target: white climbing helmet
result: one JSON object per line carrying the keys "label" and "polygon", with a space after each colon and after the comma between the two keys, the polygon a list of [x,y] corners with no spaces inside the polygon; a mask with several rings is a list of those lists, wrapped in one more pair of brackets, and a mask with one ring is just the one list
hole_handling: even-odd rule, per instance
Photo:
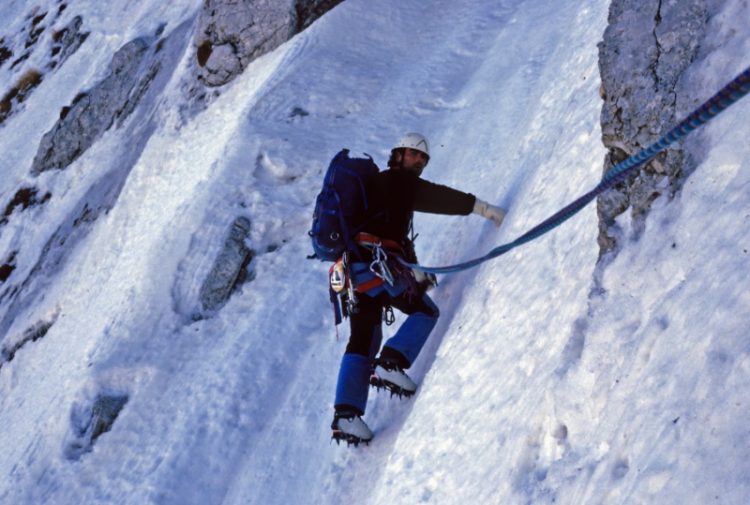
{"label": "white climbing helmet", "polygon": [[422,152],[429,157],[430,156],[428,140],[421,134],[412,132],[405,134],[393,149],[408,148]]}

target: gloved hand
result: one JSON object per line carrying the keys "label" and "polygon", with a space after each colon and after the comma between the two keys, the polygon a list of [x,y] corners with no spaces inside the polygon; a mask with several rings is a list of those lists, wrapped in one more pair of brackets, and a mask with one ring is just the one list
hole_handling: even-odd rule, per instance
{"label": "gloved hand", "polygon": [[427,273],[419,270],[413,270],[414,277],[422,292],[426,292],[438,285],[437,279],[435,275],[431,273]]}
{"label": "gloved hand", "polygon": [[491,220],[499,227],[502,223],[506,214],[506,211],[500,207],[492,205],[477,198],[474,206],[473,213],[477,214],[483,217]]}

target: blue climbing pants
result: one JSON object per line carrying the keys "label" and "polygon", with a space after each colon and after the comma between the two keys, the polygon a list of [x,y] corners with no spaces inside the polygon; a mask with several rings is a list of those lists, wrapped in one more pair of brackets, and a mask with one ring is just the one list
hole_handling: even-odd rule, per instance
{"label": "blue climbing pants", "polygon": [[349,315],[351,330],[350,338],[340,366],[334,406],[338,409],[352,408],[364,415],[369,389],[369,379],[374,361],[382,342],[382,320],[384,306],[389,305],[408,315],[406,320],[392,337],[388,339],[380,353],[380,357],[394,360],[404,369],[409,368],[416,359],[437,322],[440,310],[426,294],[410,296],[405,293],[393,297],[385,290],[375,296],[359,295],[358,313]]}

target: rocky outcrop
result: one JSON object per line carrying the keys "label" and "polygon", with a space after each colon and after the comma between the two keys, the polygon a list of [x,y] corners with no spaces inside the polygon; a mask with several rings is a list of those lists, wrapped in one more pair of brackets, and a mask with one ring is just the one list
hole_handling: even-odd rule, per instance
{"label": "rocky outcrop", "polygon": [[6,61],[8,61],[13,55],[12,50],[4,46],[5,41],[3,37],[0,41],[0,67],[2,67]]}
{"label": "rocky outcrop", "polygon": [[240,285],[247,280],[247,267],[256,253],[246,246],[245,242],[249,237],[251,229],[250,220],[242,216],[235,219],[230,228],[223,246],[203,284],[200,291],[200,300],[202,308],[205,313],[210,313],[215,311],[225,304],[234,290]]}
{"label": "rocky outcrop", "polygon": [[0,265],[0,283],[5,282],[10,276],[16,267],[15,262],[17,254],[17,251],[13,251]]}
{"label": "rocky outcrop", "polygon": [[129,400],[129,395],[111,392],[100,392],[90,404],[75,404],[70,417],[72,433],[65,449],[65,456],[70,460],[75,461],[80,459],[85,454],[92,451],[94,444],[101,435],[111,430],[117,418]]}
{"label": "rocky outcrop", "polygon": [[199,28],[196,40],[196,56],[200,71],[198,79],[206,85],[212,87],[224,85],[241,73],[248,64],[256,58],[274,49],[308,26],[315,20],[344,0],[205,0],[199,23]]}
{"label": "rocky outcrop", "polygon": [[94,143],[117,119],[126,116],[125,111],[132,111],[133,105],[128,103],[132,93],[143,76],[138,70],[150,45],[144,38],[138,38],[123,46],[114,56],[110,65],[110,73],[104,80],[87,92],[79,93],[70,105],[63,108],[58,121],[50,131],[45,134],[41,141],[31,169],[31,174],[36,175],[51,169],[64,169],[74,161]]}
{"label": "rocky outcrop", "polygon": [[[47,21],[53,26],[67,6],[61,4],[53,17],[47,12],[41,12],[38,7],[33,7],[27,18],[28,24],[23,27],[20,33],[16,34],[13,40],[6,40],[6,36],[0,37],[0,67],[14,56],[12,48],[22,48],[22,54],[11,63],[10,70],[16,69],[19,74],[14,85],[9,88],[0,99],[0,126],[11,116],[19,111],[22,105],[50,72],[58,68],[72,55],[78,50],[90,34],[82,30],[83,21],[80,16],[74,17],[67,25],[60,29],[47,30]],[[45,32],[50,33],[50,53],[43,58],[48,61],[40,66],[38,61],[33,67],[23,68],[37,47],[45,44],[38,44]]]}
{"label": "rocky outcrop", "polygon": [[20,337],[12,340],[11,342],[4,342],[0,348],[0,368],[14,360],[16,354],[24,347],[29,344],[37,341],[45,337],[50,329],[56,321],[59,313],[55,313],[51,319],[38,321],[37,323],[26,329]]}
{"label": "rocky outcrop", "polygon": [[294,3],[294,11],[296,22],[296,32],[300,32],[306,28],[316,20],[344,0],[296,0]]}
{"label": "rocky outcrop", "polygon": [[217,314],[238,290],[255,278],[254,264],[261,255],[275,251],[279,246],[259,246],[252,238],[252,223],[250,218],[244,215],[234,216],[229,223],[223,220],[227,218],[226,211],[220,211],[218,215],[209,211],[191,239],[188,251],[179,263],[172,288],[173,309],[188,324],[204,319],[210,318]]}
{"label": "rocky outcrop", "polygon": [[[657,140],[681,119],[676,112],[681,79],[685,71],[695,58],[708,20],[706,0],[687,0],[679,2],[665,2],[661,0],[613,0],[610,6],[609,23],[599,47],[599,64],[602,82],[602,97],[604,101],[601,115],[602,139],[609,151],[606,157],[604,171]],[[617,232],[613,228],[617,216],[630,208],[634,232],[638,235],[642,229],[651,204],[657,197],[664,193],[671,197],[678,191],[691,169],[689,160],[679,146],[673,146],[643,167],[635,174],[601,196],[596,204],[599,217],[599,243],[601,254],[617,249]]]}
{"label": "rocky outcrop", "polygon": [[26,71],[18,80],[15,85],[10,88],[0,100],[0,125],[2,125],[18,108],[41,83],[44,75],[37,69],[33,68]]}
{"label": "rocky outcrop", "polygon": [[38,193],[38,189],[34,187],[21,187],[16,193],[9,203],[7,205],[0,219],[0,226],[6,224],[9,218],[19,206],[22,211],[30,207],[46,203],[51,197],[51,193],[47,192],[42,196],[40,197]]}
{"label": "rocky outcrop", "polygon": [[[95,225],[96,220],[114,207],[127,180],[158,125],[158,111],[163,102],[158,99],[173,77],[178,64],[183,60],[190,42],[195,20],[186,20],[162,38],[163,26],[151,37],[139,38],[123,46],[112,59],[109,75],[93,87],[82,93],[60,112],[60,118],[42,140],[31,170],[34,175],[47,170],[65,168],[82,154],[109,128],[115,125],[123,130],[121,137],[127,143],[118,142],[116,155],[110,157],[106,164],[94,163],[90,165],[91,174],[87,179],[88,188],[81,188],[66,205],[66,212],[54,216],[40,213],[39,218],[58,223],[56,227],[42,227],[53,231],[37,232],[17,248],[15,257],[7,259],[0,256],[8,275],[0,290],[0,342],[4,339],[20,316],[35,305]],[[7,205],[0,221],[15,219],[24,208],[42,204],[49,199],[46,192],[25,184]]]}
{"label": "rocky outcrop", "polygon": [[89,36],[89,32],[82,31],[83,19],[79,16],[75,16],[63,29],[53,32],[52,37],[52,46],[50,50],[50,61],[47,66],[51,69],[55,68],[61,64],[77,51]]}

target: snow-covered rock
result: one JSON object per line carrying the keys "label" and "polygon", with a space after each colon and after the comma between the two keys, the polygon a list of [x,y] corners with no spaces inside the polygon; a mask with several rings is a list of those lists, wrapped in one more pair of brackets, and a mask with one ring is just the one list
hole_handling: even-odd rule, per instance
{"label": "snow-covered rock", "polygon": [[[608,150],[604,171],[656,141],[688,113],[680,104],[695,99],[681,82],[685,72],[696,58],[701,42],[704,38],[709,14],[706,0],[689,0],[677,2],[630,0],[612,0],[609,12],[609,22],[599,47],[599,64],[602,81],[602,139]],[[597,207],[600,219],[598,240],[603,254],[617,247],[616,232],[611,230],[617,216],[630,208],[634,225],[642,231],[651,203],[662,194],[673,197],[695,165],[677,144],[655,158],[627,180],[599,197]]]}
{"label": "snow-covered rock", "polygon": [[274,49],[310,25],[313,21],[344,0],[206,0],[199,21],[196,56],[200,70],[199,79],[208,86],[220,86],[226,84],[243,71],[252,60]]}

